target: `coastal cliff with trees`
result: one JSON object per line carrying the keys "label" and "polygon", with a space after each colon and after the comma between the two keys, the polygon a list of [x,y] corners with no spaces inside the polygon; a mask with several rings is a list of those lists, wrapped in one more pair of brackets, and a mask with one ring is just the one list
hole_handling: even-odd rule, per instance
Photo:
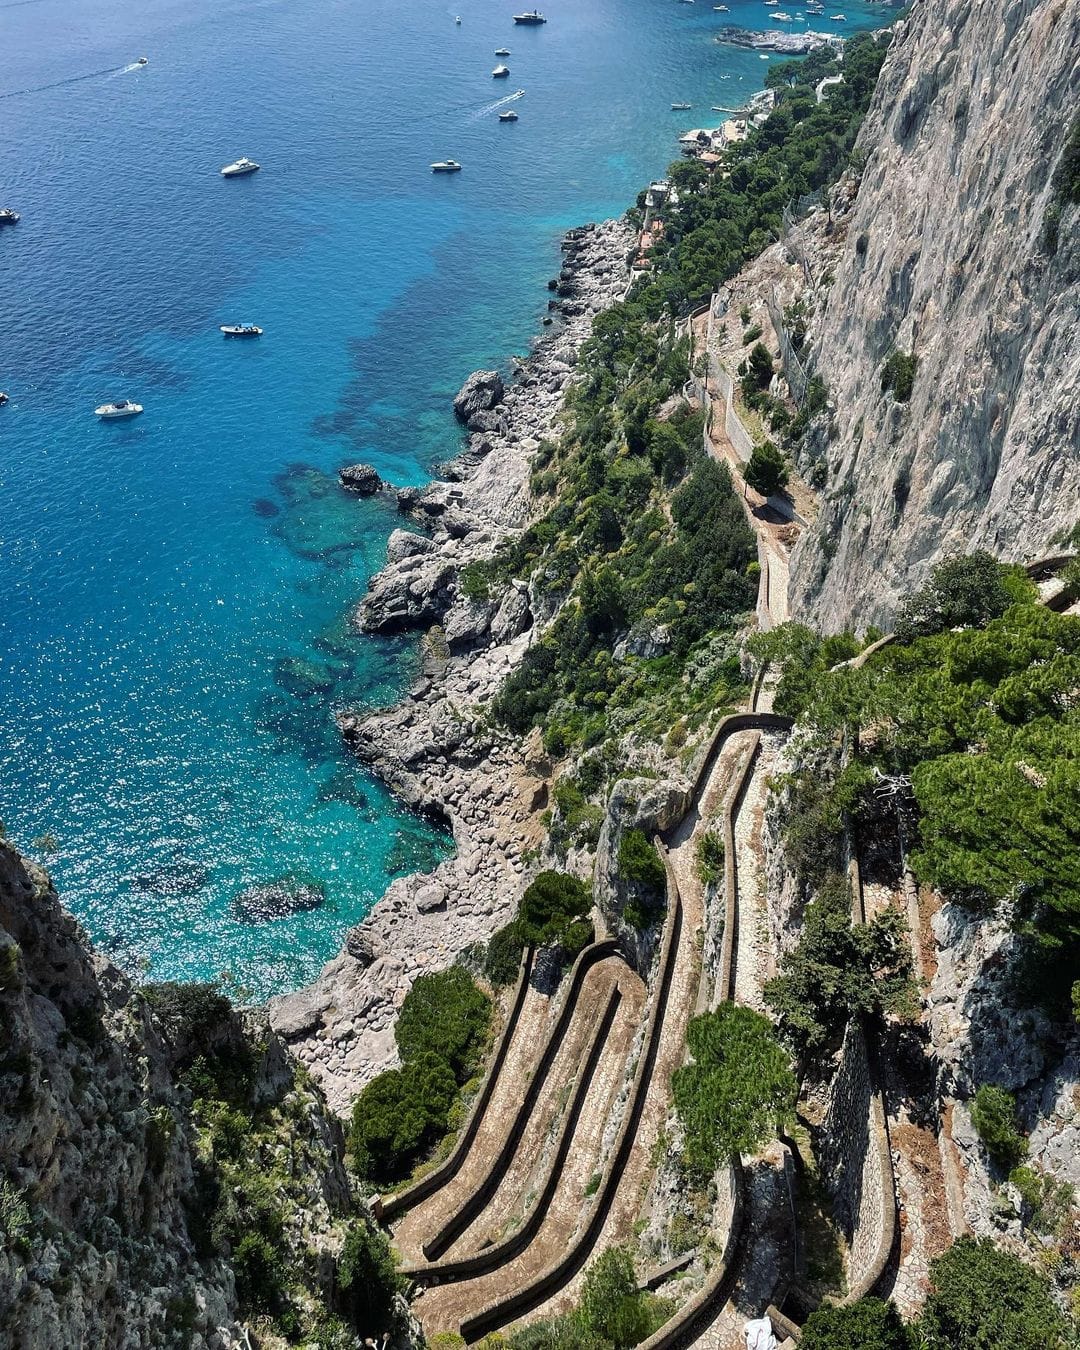
{"label": "coastal cliff with trees", "polygon": [[[638,216],[567,236],[550,331],[511,381],[484,371],[458,397],[468,445],[438,483],[400,495],[408,520],[354,619],[364,630],[421,632],[423,672],[397,708],[339,718],[346,739],[407,802],[451,826],[458,856],[394,887],[311,988],[240,1015],[214,986],[132,985],[86,945],[38,868],[0,846],[0,1088],[13,1128],[0,1146],[0,1344],[343,1347],[382,1343],[548,1350],[741,1346],[745,1321],[763,1315],[803,1347],[1067,1347],[1077,1337],[1080,847],[1075,818],[1080,631],[1075,520],[1076,136],[1072,116],[1080,8],[1045,0],[1006,14],[980,0],[939,13],[921,3],[887,33],[848,42],[839,83],[829,54],[771,67],[776,109],[713,168],[693,159],[671,166],[676,196],[644,273],[626,285]],[[790,581],[791,623],[761,599],[776,575]],[[753,444],[743,457],[724,429],[731,414]]]}

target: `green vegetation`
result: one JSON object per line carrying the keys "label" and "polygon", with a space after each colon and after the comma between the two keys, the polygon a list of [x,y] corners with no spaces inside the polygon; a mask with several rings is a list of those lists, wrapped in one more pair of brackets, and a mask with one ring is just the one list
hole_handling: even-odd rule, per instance
{"label": "green vegetation", "polygon": [[978,1088],[971,1106],[971,1118],[976,1131],[992,1160],[1007,1173],[1016,1167],[1027,1154],[1027,1143],[1018,1129],[1016,1103],[1014,1097],[999,1085],[984,1084]]}
{"label": "green vegetation", "polygon": [[765,986],[765,999],[773,1011],[782,1036],[799,1057],[820,1053],[842,1032],[851,1016],[911,1012],[915,1004],[910,952],[905,921],[899,912],[889,909],[866,924],[852,925],[851,900],[845,877],[835,874],[825,882],[807,909],[797,946],[781,960],[779,975]]}
{"label": "green vegetation", "polygon": [[896,402],[908,402],[912,393],[919,358],[913,353],[904,353],[899,350],[894,350],[885,361],[881,374],[881,389],[886,392],[891,391]]}
{"label": "green vegetation", "polygon": [[895,629],[897,640],[903,643],[958,627],[983,626],[991,620],[1002,616],[1012,604],[1034,599],[1034,586],[1019,567],[1000,564],[983,550],[971,554],[949,558],[936,566],[928,583],[910,596],[900,610]]}
{"label": "green vegetation", "polygon": [[768,1019],[748,1008],[725,1003],[713,1012],[691,1019],[686,1036],[693,1062],[678,1068],[673,1077],[674,1102],[684,1129],[684,1159],[690,1173],[707,1179],[734,1154],[752,1154],[774,1137],[793,1113],[797,1092],[796,1080]]}
{"label": "green vegetation", "polygon": [[766,498],[785,488],[789,480],[789,471],[783,455],[772,441],[767,441],[754,447],[744,476],[748,486]]}
{"label": "green vegetation", "polygon": [[593,930],[588,918],[592,905],[592,893],[585,884],[572,875],[549,870],[539,874],[524,892],[516,918],[493,936],[485,953],[484,972],[495,986],[505,985],[516,977],[523,949],[526,945],[558,947],[566,958],[572,959],[592,940]]}
{"label": "green vegetation", "polygon": [[418,976],[403,1003],[395,1027],[395,1037],[403,1063],[413,1062],[426,1053],[435,1055],[446,1062],[460,1080],[464,1081],[478,1062],[487,1036],[491,1017],[491,1004],[462,967],[453,966],[441,972]]}
{"label": "green vegetation", "polygon": [[847,1306],[824,1307],[811,1314],[804,1327],[800,1345],[801,1350],[907,1350],[914,1350],[915,1343],[911,1333],[902,1321],[894,1305],[869,1296]]}
{"label": "green vegetation", "polygon": [[338,1263],[338,1292],[342,1311],[352,1325],[364,1335],[379,1334],[392,1324],[394,1296],[403,1288],[387,1238],[370,1224],[361,1221],[353,1224],[347,1232]]}
{"label": "green vegetation", "polygon": [[931,1264],[931,1289],[919,1327],[925,1350],[1031,1350],[1064,1350],[1068,1328],[1051,1297],[1047,1280],[1013,1255],[998,1250],[989,1239],[962,1238]]}
{"label": "green vegetation", "polygon": [[1058,248],[1061,215],[1068,206],[1080,202],[1080,115],[1075,115],[1071,126],[1070,133],[1052,181],[1052,197],[1044,218],[1042,234],[1042,246],[1051,256]]}
{"label": "green vegetation", "polygon": [[724,875],[725,849],[723,838],[719,831],[709,830],[700,835],[697,845],[697,867],[699,878],[706,886],[720,883]]}
{"label": "green vegetation", "polygon": [[625,1247],[615,1247],[605,1250],[586,1272],[580,1304],[570,1312],[554,1319],[531,1324],[512,1333],[509,1340],[510,1350],[628,1350],[650,1336],[671,1314],[671,1304],[653,1294],[639,1291],[632,1256]]}
{"label": "green vegetation", "polygon": [[623,915],[627,922],[637,929],[645,929],[657,919],[664,906],[666,894],[666,869],[656,849],[641,829],[633,828],[623,832],[619,844],[617,859],[619,875],[633,885],[634,892],[624,908]]}
{"label": "green vegetation", "polygon": [[[990,912],[1002,906],[1039,960],[1038,997],[1065,1016],[1080,947],[1080,818],[1073,807],[1080,784],[1080,709],[1074,696],[1080,674],[1080,621],[1032,603],[1028,579],[979,556],[944,563],[904,613],[906,628],[929,633],[882,649],[861,670],[837,670],[817,677],[804,699],[806,721],[824,748],[835,746],[846,728],[864,727],[859,759],[840,775],[835,768],[808,777],[797,789],[811,805],[793,839],[811,873],[843,812],[871,805],[879,774],[911,796],[918,810],[918,834],[907,856],[918,878],[977,911]],[[986,626],[953,631],[956,624],[982,622]]]}
{"label": "green vegetation", "polygon": [[[781,672],[774,694],[773,706],[776,711],[792,717],[800,716],[823,676],[834,666],[857,655],[864,645],[848,631],[824,638],[803,624],[790,622],[772,629],[753,633],[747,643],[747,649],[758,669],[770,665],[776,665]],[[880,635],[873,629],[865,638],[867,645]]]}
{"label": "green vegetation", "polygon": [[348,1147],[357,1173],[377,1183],[391,1182],[406,1177],[418,1160],[449,1129],[452,1109],[458,1101],[460,1085],[468,1080],[477,1067],[490,1027],[491,1004],[461,967],[452,967],[442,972],[418,977],[402,1004],[395,1030],[402,1067],[382,1073],[368,1083],[354,1102]]}

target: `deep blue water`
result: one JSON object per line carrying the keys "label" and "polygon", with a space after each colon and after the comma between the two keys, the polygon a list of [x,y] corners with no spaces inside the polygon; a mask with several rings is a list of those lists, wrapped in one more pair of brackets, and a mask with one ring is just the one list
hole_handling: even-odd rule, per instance
{"label": "deep blue water", "polygon": [[[524,350],[543,310],[564,227],[621,210],[674,155],[676,134],[759,88],[765,62],[710,41],[720,22],[766,27],[770,11],[755,0],[732,0],[730,16],[669,0],[548,0],[546,28],[515,28],[512,1],[316,0],[0,0],[0,202],[22,212],[20,225],[0,231],[0,386],[12,395],[0,418],[0,815],[11,838],[47,863],[68,905],[120,963],[158,979],[227,976],[257,998],[307,980],[396,875],[432,864],[447,846],[343,754],[332,719],[333,708],[388,702],[408,676],[412,646],[351,636],[343,620],[382,559],[393,508],[341,494],[332,475],[343,462],[369,459],[394,484],[418,483],[459,444],[448,401],[467,372]],[[231,907],[242,887],[286,876],[315,879],[327,893],[323,909],[253,927]],[[91,409],[114,396],[138,399],[147,411],[131,423],[98,424]],[[224,342],[216,325],[250,319],[266,329],[258,342]],[[216,170],[242,153],[260,160],[261,173],[227,182]],[[499,124],[490,105],[520,87],[519,123]],[[881,20],[869,5],[845,3],[847,33]],[[460,176],[432,178],[428,162],[450,155],[466,165]],[[498,46],[511,47],[509,84],[490,80]],[[295,661],[316,663],[316,692],[297,685]]]}

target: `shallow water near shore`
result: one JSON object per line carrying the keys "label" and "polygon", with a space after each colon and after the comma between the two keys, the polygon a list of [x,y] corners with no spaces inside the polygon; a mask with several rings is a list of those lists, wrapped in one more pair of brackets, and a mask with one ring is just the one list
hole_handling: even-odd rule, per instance
{"label": "shallow water near shore", "polygon": [[[449,401],[468,371],[525,350],[545,307],[562,229],[622,210],[673,155],[677,133],[753,93],[767,68],[755,53],[716,46],[711,36],[723,21],[766,27],[770,11],[755,0],[735,0],[728,14],[666,0],[551,0],[544,29],[515,28],[511,5],[272,0],[160,0],[136,8],[109,0],[28,0],[0,6],[1,204],[22,212],[20,225],[0,232],[0,287],[5,298],[0,384],[12,397],[0,416],[0,817],[12,839],[48,865],[67,904],[122,966],[156,979],[228,977],[252,999],[293,988],[312,976],[395,876],[434,864],[448,846],[441,834],[403,809],[342,750],[333,710],[392,701],[410,675],[414,644],[356,637],[345,622],[398,521],[390,499],[355,500],[335,485],[340,464],[366,459],[394,484],[419,483],[460,444]],[[236,912],[238,894],[284,877],[318,890],[322,907],[253,925]],[[147,411],[129,422],[98,424],[92,407],[115,396],[138,399]],[[258,175],[226,182],[216,170],[242,153],[261,161]],[[847,34],[884,21],[880,8],[845,4]],[[216,325],[243,320],[264,326],[261,340],[225,342]],[[492,104],[521,87],[517,124],[499,124]],[[511,48],[509,87],[489,78],[499,45]],[[428,162],[449,155],[466,165],[460,176],[432,178]]]}

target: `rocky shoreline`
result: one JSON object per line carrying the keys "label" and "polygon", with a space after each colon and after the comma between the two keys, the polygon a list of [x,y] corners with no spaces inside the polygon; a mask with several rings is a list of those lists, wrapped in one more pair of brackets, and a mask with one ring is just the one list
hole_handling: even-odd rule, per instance
{"label": "rocky shoreline", "polygon": [[363,718],[344,713],[338,723],[353,751],[410,807],[448,824],[456,852],[432,873],[395,880],[365,920],[347,934],[340,952],[310,985],[269,1004],[270,1022],[321,1086],[334,1109],[343,1114],[362,1084],[397,1061],[393,1030],[396,1011],[418,973],[445,967],[470,946],[484,941],[511,916],[545,836],[539,817],[547,806],[549,770],[537,736],[523,743],[487,723],[483,708],[532,641],[536,619],[524,585],[490,601],[467,598],[459,589],[460,572],[467,564],[490,557],[500,541],[529,523],[531,464],[543,438],[557,438],[564,393],[595,315],[624,295],[635,231],[623,219],[570,231],[562,242],[563,264],[548,308],[556,318],[506,385],[495,372],[476,372],[455,399],[455,410],[470,432],[467,448],[428,487],[398,493],[399,509],[424,531],[395,530],[388,541],[387,566],[373,578],[353,620],[369,632],[425,631],[423,673],[400,703]]}

